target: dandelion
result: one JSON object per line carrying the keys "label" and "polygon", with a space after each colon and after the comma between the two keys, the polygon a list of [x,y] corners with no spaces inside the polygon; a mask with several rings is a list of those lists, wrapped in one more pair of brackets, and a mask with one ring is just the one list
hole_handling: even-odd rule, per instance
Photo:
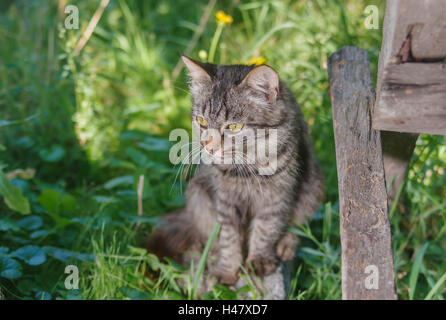
{"label": "dandelion", "polygon": [[231,16],[220,10],[216,14],[216,21],[217,23],[226,24],[231,24],[233,22],[233,18]]}
{"label": "dandelion", "polygon": [[251,57],[249,61],[245,64],[250,65],[254,65],[252,64],[259,65],[264,64],[266,61],[267,60],[263,57],[259,57],[253,56],[255,57]]}
{"label": "dandelion", "polygon": [[216,14],[217,29],[216,30],[212,40],[209,52],[209,55],[208,62],[213,62],[217,45],[225,25],[229,25],[233,22],[233,18],[229,15],[220,10]]}

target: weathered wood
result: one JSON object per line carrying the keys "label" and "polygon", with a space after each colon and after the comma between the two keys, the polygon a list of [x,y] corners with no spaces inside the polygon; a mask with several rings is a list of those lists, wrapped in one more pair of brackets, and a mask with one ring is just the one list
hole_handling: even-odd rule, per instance
{"label": "weathered wood", "polygon": [[[404,133],[385,131],[381,131],[381,139],[385,176],[388,198],[388,204],[390,208],[402,184],[407,173],[407,170],[415,147],[418,134]],[[399,197],[400,204],[402,204],[403,197]],[[405,207],[400,206],[400,210]]]}
{"label": "weathered wood", "polygon": [[388,65],[384,71],[378,104],[374,112],[373,119],[373,127],[376,129],[403,132],[411,132],[446,135],[446,64],[438,63],[406,63],[404,64]]}
{"label": "weathered wood", "polygon": [[386,0],[386,9],[384,21],[382,46],[380,56],[380,64],[381,68],[385,67],[391,60],[395,63],[404,42],[408,36],[411,38],[411,48],[413,57],[417,59],[436,59],[440,60],[446,58],[446,35],[445,31],[446,25],[446,7],[445,0]]}
{"label": "weathered wood", "polygon": [[[340,209],[340,229],[342,248],[342,299],[396,299],[390,229],[386,189],[381,148],[380,132],[371,128],[371,114],[375,96],[371,79],[367,51],[354,47],[345,47],[330,56],[328,69],[329,73],[336,151]],[[374,283],[369,282],[373,276],[377,276]]]}
{"label": "weathered wood", "polygon": [[[446,56],[446,0],[387,0],[384,24],[382,45],[379,60],[376,104],[373,117],[373,127],[376,129],[403,132],[445,134],[446,126],[444,120],[446,116],[446,72],[445,65],[441,63]],[[423,61],[432,62],[436,61],[439,63],[424,63]]]}
{"label": "weathered wood", "polygon": [[417,60],[443,60],[446,56],[446,4],[443,0],[443,5],[439,11],[434,11],[430,21],[426,24],[415,24],[412,29],[411,34],[412,39],[411,48],[413,57]]}

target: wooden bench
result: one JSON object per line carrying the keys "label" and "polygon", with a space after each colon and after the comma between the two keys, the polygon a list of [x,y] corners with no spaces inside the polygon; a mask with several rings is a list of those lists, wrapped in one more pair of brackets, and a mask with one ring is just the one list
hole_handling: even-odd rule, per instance
{"label": "wooden bench", "polygon": [[342,251],[342,299],[396,299],[391,232],[388,214],[390,205],[404,180],[409,162],[419,133],[446,134],[446,41],[446,8],[444,0],[388,0],[383,31],[383,38],[378,69],[377,91],[375,95],[371,78],[367,52],[357,47],[345,47],[330,56],[328,69],[329,75],[336,149],[340,210],[340,228]]}

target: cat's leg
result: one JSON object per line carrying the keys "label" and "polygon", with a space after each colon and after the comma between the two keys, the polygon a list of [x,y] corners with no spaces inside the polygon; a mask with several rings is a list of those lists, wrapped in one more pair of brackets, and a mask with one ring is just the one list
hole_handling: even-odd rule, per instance
{"label": "cat's leg", "polygon": [[210,235],[215,223],[217,222],[213,203],[210,196],[208,188],[208,176],[200,170],[189,183],[185,192],[186,200],[186,210],[189,216],[190,221],[194,226],[198,236],[200,237],[203,248]]}
{"label": "cat's leg", "polygon": [[221,228],[218,243],[218,249],[219,251],[217,261],[213,269],[212,274],[216,277],[218,282],[223,284],[230,285],[234,284],[238,280],[240,266],[243,261],[240,228],[235,206],[229,204],[221,200],[217,200],[215,206],[217,217],[217,221],[221,224]]}
{"label": "cat's leg", "polygon": [[[296,227],[304,222],[314,215],[323,198],[324,188],[323,178],[317,163],[314,163],[312,170],[308,172],[308,175],[301,183],[297,200],[294,211],[288,224],[288,226]],[[299,240],[296,234],[290,231],[286,231],[283,235],[277,245],[276,252],[278,257],[283,261],[288,261],[294,258]]]}
{"label": "cat's leg", "polygon": [[247,268],[250,270],[252,266],[254,273],[261,277],[270,274],[276,270],[279,260],[276,254],[276,245],[280,237],[283,233],[283,229],[288,221],[286,209],[279,206],[256,206],[255,216],[251,222],[250,230],[248,254],[246,262]]}
{"label": "cat's leg", "polygon": [[296,253],[296,249],[299,242],[299,240],[296,234],[290,231],[287,231],[281,238],[277,245],[276,252],[281,261],[289,261],[293,259]]}

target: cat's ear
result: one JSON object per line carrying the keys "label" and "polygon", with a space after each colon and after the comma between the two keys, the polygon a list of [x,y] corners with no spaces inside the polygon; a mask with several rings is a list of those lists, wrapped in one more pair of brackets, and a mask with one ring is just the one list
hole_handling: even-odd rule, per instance
{"label": "cat's ear", "polygon": [[211,81],[211,77],[210,76],[200,64],[200,63],[184,55],[181,56],[181,57],[188,71],[190,77],[193,82],[202,83],[210,82]]}
{"label": "cat's ear", "polygon": [[260,65],[251,70],[246,76],[242,82],[242,85],[246,85],[265,94],[266,97],[269,102],[275,102],[277,98],[279,91],[279,78],[276,72],[270,67],[266,65]]}

